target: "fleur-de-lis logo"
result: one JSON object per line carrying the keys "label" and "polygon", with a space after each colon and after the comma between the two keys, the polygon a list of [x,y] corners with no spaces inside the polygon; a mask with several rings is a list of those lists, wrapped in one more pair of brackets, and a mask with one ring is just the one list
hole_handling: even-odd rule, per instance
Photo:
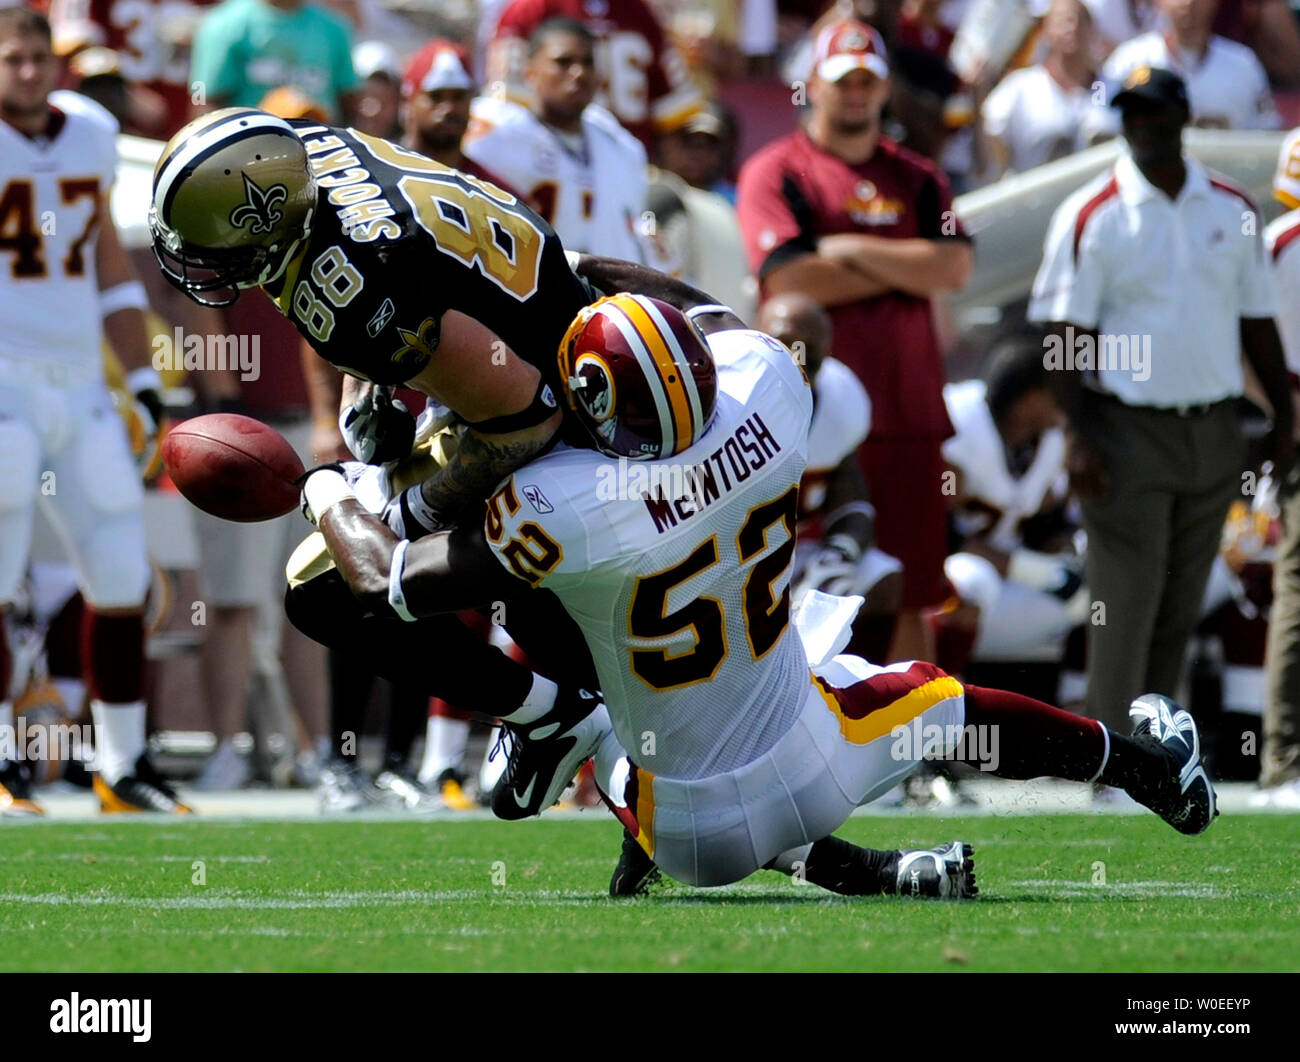
{"label": "fleur-de-lis logo", "polygon": [[423,320],[415,331],[398,326],[397,332],[405,344],[390,356],[390,360],[397,365],[413,368],[413,372],[418,371],[432,358],[440,340],[440,319],[431,317]]}
{"label": "fleur-de-lis logo", "polygon": [[235,208],[229,216],[229,223],[236,228],[248,227],[251,234],[270,232],[284,214],[275,208],[287,200],[288,192],[284,184],[277,184],[264,191],[246,173],[241,171],[245,189],[246,201]]}

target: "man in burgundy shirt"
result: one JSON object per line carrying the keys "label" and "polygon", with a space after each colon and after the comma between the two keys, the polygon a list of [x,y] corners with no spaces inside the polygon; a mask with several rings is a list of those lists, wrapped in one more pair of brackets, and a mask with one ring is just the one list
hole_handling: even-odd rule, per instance
{"label": "man in burgundy shirt", "polygon": [[937,167],[881,135],[881,112],[890,91],[884,45],[876,30],[853,20],[827,26],[817,39],[814,77],[807,87],[812,112],[805,127],[757,152],[740,171],[737,207],[751,265],[760,278],[764,295],[801,291],[828,309],[833,320],[833,354],[856,372],[870,394],[874,411],[871,435],[858,454],[876,508],[878,546],[903,561],[905,587],[891,659],[933,658],[933,638],[923,614],[946,597],[943,573],[948,528],[940,444],[951,432],[942,397],[944,371],[932,317],[931,297],[966,285],[973,263],[973,250],[953,211],[947,180]]}

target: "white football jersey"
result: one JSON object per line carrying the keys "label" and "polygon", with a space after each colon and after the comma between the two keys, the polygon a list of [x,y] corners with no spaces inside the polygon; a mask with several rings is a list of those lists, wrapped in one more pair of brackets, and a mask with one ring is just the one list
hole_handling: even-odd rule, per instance
{"label": "white football jersey", "polygon": [[822,507],[826,496],[826,479],[848,456],[856,451],[869,434],[872,409],[869,394],[851,369],[833,357],[825,357],[812,382],[815,395],[815,404],[809,431],[807,465],[801,487],[801,516],[812,516]]}
{"label": "white football jersey", "polygon": [[469,158],[506,181],[551,224],[568,250],[615,257],[645,263],[647,259],[641,233],[648,188],[645,148],[607,111],[595,104],[588,106],[582,115],[582,132],[569,138],[548,126],[526,107],[505,99],[486,97],[473,100],[471,126],[462,148]]}
{"label": "white football jersey", "polygon": [[[1041,435],[1031,466],[1019,477],[1013,476],[1008,466],[1003,442],[986,400],[987,386],[981,379],[946,385],[942,391],[955,434],[942,443],[942,453],[946,462],[961,472],[963,492],[1001,514],[989,533],[995,548],[1009,551],[1019,545],[1018,525],[1020,521],[1038,512],[1049,495],[1062,480],[1065,472],[1065,439],[1061,429],[1051,428]],[[970,531],[989,529],[971,527]]]}
{"label": "white football jersey", "polygon": [[719,386],[714,420],[696,445],[667,461],[623,461],[586,449],[559,448],[515,473],[489,501],[485,535],[502,564],[526,581],[553,590],[586,635],[617,737],[635,763],[659,777],[699,778],[734,769],[763,754],[793,725],[809,687],[809,666],[801,643],[789,620],[789,584],[799,480],[804,468],[812,400],[807,381],[785,347],[758,331],[732,330],[710,335]]}
{"label": "white football jersey", "polygon": [[87,107],[72,106],[66,93],[55,97],[70,105],[56,109],[52,137],[28,138],[0,120],[0,355],[97,363],[101,356],[101,319],[95,261],[100,198],[109,192],[115,177],[117,156],[114,129]]}
{"label": "white football jersey", "polygon": [[1289,372],[1300,375],[1300,209],[1295,209],[1281,216],[1267,227],[1264,238],[1271,266],[1270,272],[1276,299],[1276,323],[1282,342]]}
{"label": "white football jersey", "polygon": [[[1129,40],[1115,49],[1102,68],[1103,78],[1115,87],[1121,85],[1133,70],[1143,65],[1171,70],[1185,80],[1193,124],[1200,127],[1236,129],[1277,129],[1280,121],[1264,69],[1255,54],[1246,46],[1219,36],[1212,36],[1204,57],[1176,54],[1165,36],[1158,32],[1151,32]],[[1095,106],[1088,116],[1085,134],[1098,132],[1119,133],[1120,115],[1114,107]]]}

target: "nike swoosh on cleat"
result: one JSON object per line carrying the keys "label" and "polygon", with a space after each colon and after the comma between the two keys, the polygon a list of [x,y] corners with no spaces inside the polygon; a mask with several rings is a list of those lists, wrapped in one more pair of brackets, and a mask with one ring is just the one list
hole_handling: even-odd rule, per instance
{"label": "nike swoosh on cleat", "polygon": [[512,795],[517,805],[521,808],[527,808],[531,802],[532,794],[536,784],[537,776],[533,775],[522,796],[516,791],[512,789]]}

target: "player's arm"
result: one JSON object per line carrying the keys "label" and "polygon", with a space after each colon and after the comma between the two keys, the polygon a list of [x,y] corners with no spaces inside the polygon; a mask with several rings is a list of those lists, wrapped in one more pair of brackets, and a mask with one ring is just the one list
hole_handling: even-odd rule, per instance
{"label": "player's arm", "polygon": [[419,488],[424,506],[435,513],[453,516],[484,500],[506,476],[545,450],[557,436],[562,419],[557,401],[535,367],[519,358],[493,331],[475,319],[455,310],[443,314],[439,349],[430,364],[410,385],[424,391],[458,414],[468,427],[453,458]]}
{"label": "player's arm", "polygon": [[818,255],[858,272],[894,290],[928,298],[945,291],[961,290],[969,280],[974,265],[973,248],[964,240],[933,240],[921,237],[898,239],[863,233],[847,233],[822,237],[818,242]]}
{"label": "player's arm", "polygon": [[350,457],[339,427],[339,413],[346,400],[342,397],[350,391],[348,381],[359,382],[344,376],[333,366],[317,355],[308,342],[302,341],[300,345],[300,360],[307,391],[312,430],[310,447],[314,461],[344,460]]}
{"label": "player's arm", "polygon": [[[481,526],[444,530],[404,544],[382,520],[366,511],[349,493],[328,500],[343,478],[334,472],[316,473],[308,482],[308,505],[325,509],[317,522],[340,574],[360,603],[376,616],[407,612],[403,619],[478,607],[518,591],[523,584],[499,564],[484,539]],[[401,565],[394,579],[394,563]]]}
{"label": "player's arm", "polygon": [[1291,398],[1291,387],[1280,337],[1272,317],[1243,317],[1238,320],[1242,350],[1266,395],[1272,410],[1273,427],[1270,433],[1270,457],[1274,462],[1276,474],[1280,477],[1293,461],[1294,413]]}
{"label": "player's arm", "polygon": [[853,542],[859,554],[869,549],[874,543],[875,510],[870,502],[868,488],[859,464],[856,450],[845,457],[827,478],[825,499],[822,506],[823,539],[829,543],[841,535],[846,543]]}
{"label": "player's arm", "polygon": [[145,369],[154,372],[150,359],[150,346],[145,315],[147,300],[143,286],[131,266],[114,225],[107,195],[101,195],[97,207],[100,219],[100,229],[96,243],[96,270],[106,337],[129,376],[134,370]]}
{"label": "player's arm", "polygon": [[[579,256],[574,270],[602,293],[632,292],[659,299],[685,312],[698,307],[718,305],[715,299],[706,293],[682,280],[640,264],[615,258],[583,254]],[[727,329],[742,329],[748,327],[735,313],[728,311],[700,316],[696,322],[706,334]]]}

